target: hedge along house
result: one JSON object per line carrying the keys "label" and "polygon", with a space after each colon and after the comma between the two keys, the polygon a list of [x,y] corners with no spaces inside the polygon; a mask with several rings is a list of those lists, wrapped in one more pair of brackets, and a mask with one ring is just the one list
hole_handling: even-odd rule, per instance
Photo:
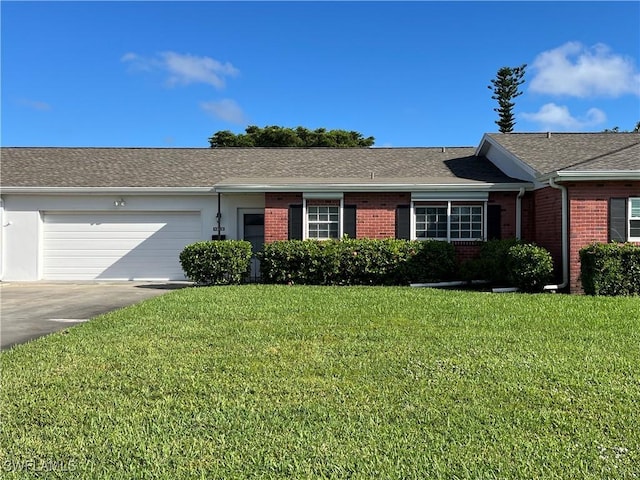
{"label": "hedge along house", "polygon": [[183,278],[177,255],[187,243],[214,238],[250,240],[256,249],[265,242],[298,238],[387,238],[432,239],[454,243],[460,260],[474,256],[485,239],[518,237],[547,247],[555,257],[558,285],[580,291],[578,249],[592,241],[625,240],[640,242],[640,134],[487,134],[478,147],[430,148],[307,149],[287,148],[217,149],[149,148],[2,148],[1,271],[3,280],[174,280]]}
{"label": "hedge along house", "polygon": [[558,271],[562,272],[560,288],[568,287],[571,293],[581,291],[579,250],[592,242],[628,242],[640,244],[640,133],[548,133],[526,134],[486,134],[475,153],[491,158],[493,163],[508,175],[531,182],[534,188],[523,197],[523,238],[537,243],[551,251]]}

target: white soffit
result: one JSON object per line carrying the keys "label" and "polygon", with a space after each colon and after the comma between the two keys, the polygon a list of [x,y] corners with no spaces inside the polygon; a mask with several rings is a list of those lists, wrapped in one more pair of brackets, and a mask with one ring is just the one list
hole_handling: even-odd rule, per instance
{"label": "white soffit", "polygon": [[487,191],[443,191],[437,192],[432,191],[428,192],[412,192],[411,197],[412,201],[487,201],[489,194]]}
{"label": "white soffit", "polygon": [[338,200],[343,199],[344,195],[342,192],[331,191],[333,192],[303,192],[303,198],[306,199]]}

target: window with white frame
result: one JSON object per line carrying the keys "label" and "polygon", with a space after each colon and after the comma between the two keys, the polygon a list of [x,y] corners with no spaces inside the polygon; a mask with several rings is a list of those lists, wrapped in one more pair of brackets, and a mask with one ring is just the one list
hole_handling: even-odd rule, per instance
{"label": "window with white frame", "polygon": [[640,197],[638,198],[629,198],[629,239],[633,241],[640,241]]}
{"label": "window with white frame", "polygon": [[451,206],[451,213],[450,221],[451,229],[451,239],[465,239],[474,240],[483,238],[483,223],[482,206]]}
{"label": "window with white frame", "polygon": [[485,236],[484,205],[455,205],[448,201],[446,205],[438,204],[427,205],[419,204],[414,206],[415,232],[415,238],[420,239],[445,240],[482,240]]}
{"label": "window with white frame", "polygon": [[415,226],[416,238],[421,239],[435,239],[446,240],[448,236],[447,233],[447,206],[419,206],[415,208]]}
{"label": "window with white frame", "polygon": [[309,205],[307,208],[307,222],[308,238],[315,239],[324,239],[339,238],[339,233],[340,206],[334,205]]}

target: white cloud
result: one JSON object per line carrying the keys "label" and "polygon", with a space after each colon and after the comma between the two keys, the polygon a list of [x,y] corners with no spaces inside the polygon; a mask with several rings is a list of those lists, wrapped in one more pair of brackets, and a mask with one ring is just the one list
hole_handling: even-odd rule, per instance
{"label": "white cloud", "polygon": [[125,62],[128,61],[136,61],[140,60],[140,58],[137,54],[130,52],[128,52],[121,57],[121,61]]}
{"label": "white cloud", "polygon": [[199,105],[204,111],[216,117],[228,122],[236,124],[243,124],[247,123],[247,118],[239,105],[233,99],[223,99],[219,101],[203,102]]}
{"label": "white cloud", "polygon": [[132,52],[126,53],[121,57],[121,61],[129,64],[134,71],[142,71],[163,70],[169,74],[167,81],[169,85],[201,83],[208,84],[218,89],[225,88],[225,78],[237,76],[240,71],[230,63],[223,63],[210,57],[202,57],[189,54],[181,54],[170,51],[158,53],[155,57],[144,57]]}
{"label": "white cloud", "polygon": [[535,113],[521,113],[522,118],[540,124],[542,130],[569,130],[578,131],[585,128],[603,124],[606,120],[606,116],[604,112],[596,108],[589,109],[583,117],[573,117],[567,106],[557,105],[554,103],[547,103],[541,107],[539,111]]}
{"label": "white cloud", "polygon": [[533,92],[556,95],[565,95],[579,97],[590,97],[594,96],[617,97],[628,94],[640,95],[640,73],[634,64],[633,60],[622,55],[613,53],[608,46],[600,43],[589,48],[578,42],[569,42],[557,48],[543,52],[536,57],[531,67],[535,72],[535,77],[531,80],[529,89]]}
{"label": "white cloud", "polygon": [[51,105],[45,102],[35,100],[27,99],[20,99],[17,101],[19,105],[35,110],[42,111],[49,111],[52,109]]}

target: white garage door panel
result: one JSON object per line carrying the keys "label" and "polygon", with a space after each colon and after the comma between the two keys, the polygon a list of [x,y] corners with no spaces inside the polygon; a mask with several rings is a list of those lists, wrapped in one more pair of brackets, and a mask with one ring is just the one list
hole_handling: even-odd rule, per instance
{"label": "white garage door panel", "polygon": [[144,279],[173,280],[185,279],[177,257],[184,246],[201,239],[201,220],[199,212],[164,213],[137,214],[118,213],[110,214],[45,214],[43,278],[53,280],[117,279],[121,280]]}
{"label": "white garage door panel", "polygon": [[[123,250],[128,251],[133,246],[146,243],[146,249],[172,249],[177,241],[187,241],[194,237],[190,236],[182,236],[169,239],[162,239],[152,237],[148,238],[133,238],[123,239],[117,238],[108,240],[101,238],[72,238],[68,240],[60,239],[48,239],[49,243],[48,250],[54,251],[83,250],[87,250],[89,245],[91,251],[101,250],[106,252]],[[170,232],[162,232],[163,236]]]}

